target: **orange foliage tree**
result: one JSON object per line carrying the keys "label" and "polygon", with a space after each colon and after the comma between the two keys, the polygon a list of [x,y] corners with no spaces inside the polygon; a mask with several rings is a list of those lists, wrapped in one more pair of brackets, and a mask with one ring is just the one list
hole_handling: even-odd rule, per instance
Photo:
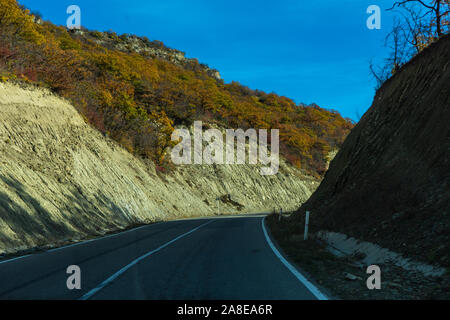
{"label": "orange foliage tree", "polygon": [[[127,35],[119,36],[111,32],[106,34],[95,32],[76,33],[47,22],[36,24],[29,12],[18,6],[15,0],[0,0],[0,68],[25,80],[50,88],[70,100],[84,117],[94,126],[120,143],[131,152],[153,160],[159,165],[169,161],[165,155],[172,143],[170,138],[175,126],[180,124],[189,125],[195,120],[213,121],[225,127],[280,129],[281,151],[292,164],[316,174],[322,174],[325,167],[328,151],[339,146],[353,125],[348,119],[344,119],[336,112],[323,109],[317,106],[297,105],[289,98],[250,89],[236,82],[226,84],[210,76],[204,67],[194,60],[184,65],[170,61],[133,52],[126,52],[100,44],[98,40],[105,37],[126,47]],[[164,48],[164,44],[152,42],[153,47]]]}

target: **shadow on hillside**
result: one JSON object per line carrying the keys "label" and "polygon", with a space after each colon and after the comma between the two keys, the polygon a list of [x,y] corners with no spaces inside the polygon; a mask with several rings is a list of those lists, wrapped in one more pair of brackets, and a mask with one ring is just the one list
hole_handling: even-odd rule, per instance
{"label": "shadow on hillside", "polygon": [[[20,205],[4,192],[0,192],[0,216],[4,223],[8,225],[10,229],[14,231],[16,235],[16,239],[20,242],[26,245],[30,245],[27,239],[31,238],[35,239],[39,242],[45,242],[61,236],[69,231],[67,227],[52,220],[51,215],[35,198],[25,191],[23,184],[14,178],[0,175],[0,180],[6,184],[10,190],[20,198],[33,212],[33,214],[28,213],[26,208]],[[0,239],[5,242],[10,243],[12,239],[1,239],[6,236],[0,233]]]}
{"label": "shadow on hillside", "polygon": [[[26,245],[25,246],[43,245],[58,241],[76,237],[81,238],[87,235],[97,235],[106,230],[116,230],[121,227],[137,222],[124,215],[122,210],[102,192],[95,195],[95,204],[88,200],[81,190],[76,187],[72,187],[69,193],[64,194],[65,204],[61,207],[57,207],[62,218],[56,216],[43,207],[41,203],[29,193],[21,182],[10,176],[0,175],[0,179],[12,193],[18,196],[25,204],[20,204],[4,192],[0,192],[0,219],[15,233],[13,237],[0,232],[0,242],[8,246]],[[96,207],[108,208],[110,214],[106,214]]]}

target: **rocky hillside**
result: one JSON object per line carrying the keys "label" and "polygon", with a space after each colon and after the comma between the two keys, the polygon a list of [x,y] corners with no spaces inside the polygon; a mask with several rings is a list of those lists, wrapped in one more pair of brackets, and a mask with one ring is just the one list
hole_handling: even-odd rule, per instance
{"label": "rocky hillside", "polygon": [[151,161],[135,157],[117,143],[86,123],[82,117],[72,105],[46,90],[0,83],[0,254],[38,246],[53,244],[63,241],[99,235],[138,224],[189,216],[215,215],[217,203],[221,213],[236,213],[270,211],[278,205],[288,209],[297,207],[308,198],[317,184],[316,180],[303,174],[297,169],[282,162],[279,173],[274,176],[261,176],[258,167],[249,165],[213,166],[190,166],[178,167],[165,173]]}
{"label": "rocky hillside", "polygon": [[[175,49],[169,48],[160,41],[154,40],[153,42],[146,37],[141,37],[134,35],[124,34],[120,36],[113,32],[104,32],[74,29],[70,31],[72,38],[85,42],[91,41],[110,50],[114,50],[124,52],[129,54],[136,53],[140,54],[148,58],[155,59],[161,59],[175,64],[187,69],[198,67],[209,76],[214,78],[217,80],[221,80],[221,76],[219,71],[204,64],[199,64],[198,60],[194,58],[187,58],[184,52]],[[42,20],[35,21],[40,24],[44,24]]]}
{"label": "rocky hillside", "polygon": [[226,83],[220,79],[219,73],[194,59],[187,59],[183,52],[166,47],[162,42],[132,35],[82,30],[73,31],[46,21],[39,20],[14,0],[0,0],[0,81],[18,80],[47,88],[68,100],[90,124],[135,155],[151,160],[158,165],[167,169],[171,164],[166,154],[171,143],[170,137],[175,127],[180,125],[189,126],[196,121],[211,123],[224,128],[280,129],[280,151],[291,164],[321,178],[326,170],[329,153],[340,146],[353,125],[351,121],[342,117],[338,112],[311,105],[298,104],[289,98],[248,88],[236,82]]}
{"label": "rocky hillside", "polygon": [[[0,253],[96,235],[142,223],[188,216],[214,215],[219,205],[221,213],[236,213],[270,211],[275,207],[287,210],[297,208],[309,197],[328,166],[330,154],[340,146],[353,125],[351,121],[342,117],[338,112],[311,105],[297,104],[289,98],[248,88],[236,82],[226,84],[217,72],[194,59],[187,59],[183,52],[168,48],[161,42],[135,36],[84,30],[71,30],[37,18],[15,0],[0,0],[0,185]],[[206,126],[220,129],[233,128],[280,129],[280,152],[283,156],[278,175],[261,177],[258,166],[243,165],[229,166],[175,166],[169,157],[172,146],[171,135],[176,127],[190,128],[195,121],[202,121]]]}
{"label": "rocky hillside", "polygon": [[294,217],[297,227],[306,209],[312,211],[311,226],[314,231],[326,230],[344,233],[360,240],[370,241],[410,257],[414,257],[429,263],[450,267],[450,81],[450,36],[445,36],[422,52],[403,67],[378,90],[372,106],[353,130],[332,162],[321,185]]}

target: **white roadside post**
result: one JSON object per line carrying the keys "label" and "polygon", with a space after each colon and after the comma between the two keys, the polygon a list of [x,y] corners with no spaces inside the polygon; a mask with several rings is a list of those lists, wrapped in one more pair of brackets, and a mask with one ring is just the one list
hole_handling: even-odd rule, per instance
{"label": "white roadside post", "polygon": [[309,222],[309,218],[310,212],[308,211],[306,211],[305,224],[304,236],[304,240],[307,240],[308,238],[308,232]]}
{"label": "white roadside post", "polygon": [[219,200],[220,202],[220,197],[219,197],[215,200],[217,200],[217,215],[220,215],[220,204]]}

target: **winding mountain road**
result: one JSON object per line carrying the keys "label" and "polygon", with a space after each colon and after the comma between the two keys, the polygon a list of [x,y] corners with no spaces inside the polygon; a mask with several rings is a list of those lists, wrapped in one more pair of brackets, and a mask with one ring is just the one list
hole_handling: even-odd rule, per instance
{"label": "winding mountain road", "polygon": [[[136,299],[165,300],[268,300],[327,299],[320,291],[284,259],[270,239],[264,223],[264,215],[249,215],[240,217],[224,217],[183,220],[152,224],[105,237],[47,251],[0,262],[0,299],[115,299],[132,300]],[[69,290],[66,283],[69,276],[66,272],[69,265],[78,265],[81,271],[81,289]]]}

